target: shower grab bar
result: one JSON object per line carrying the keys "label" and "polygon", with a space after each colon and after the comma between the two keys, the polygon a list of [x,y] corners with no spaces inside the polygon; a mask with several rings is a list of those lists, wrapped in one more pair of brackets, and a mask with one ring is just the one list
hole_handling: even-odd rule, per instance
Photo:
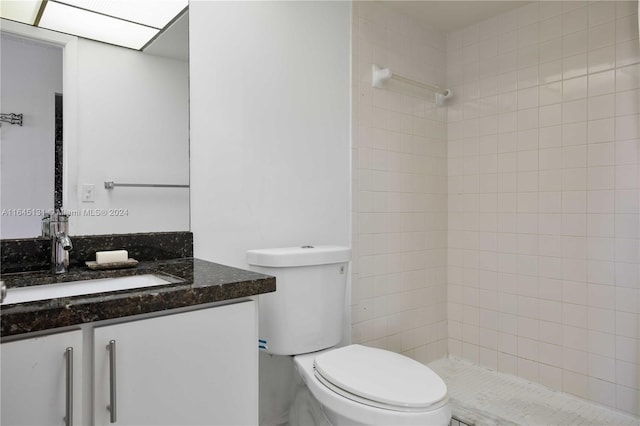
{"label": "shower grab bar", "polygon": [[111,190],[117,187],[142,187],[165,188],[188,188],[191,186],[189,185],[163,184],[146,184],[124,183],[116,183],[112,181],[105,181],[104,183],[105,189]]}

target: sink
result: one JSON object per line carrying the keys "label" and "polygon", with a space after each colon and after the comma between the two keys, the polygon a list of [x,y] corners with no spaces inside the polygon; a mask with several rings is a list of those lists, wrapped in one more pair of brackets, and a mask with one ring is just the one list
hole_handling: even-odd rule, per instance
{"label": "sink", "polygon": [[167,278],[152,274],[147,274],[122,277],[84,280],[60,283],[22,287],[8,288],[7,294],[1,305],[20,303],[82,295],[85,295],[129,289],[149,287],[163,285],[172,283],[177,281],[168,277]]}

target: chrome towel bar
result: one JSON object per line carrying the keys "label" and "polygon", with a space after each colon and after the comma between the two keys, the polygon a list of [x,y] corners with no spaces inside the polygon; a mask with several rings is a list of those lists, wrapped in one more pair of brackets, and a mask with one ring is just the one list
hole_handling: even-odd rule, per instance
{"label": "chrome towel bar", "polygon": [[143,187],[166,188],[189,188],[189,185],[162,184],[143,184],[121,183],[116,183],[112,181],[105,181],[104,183],[105,189],[111,190],[117,187]]}

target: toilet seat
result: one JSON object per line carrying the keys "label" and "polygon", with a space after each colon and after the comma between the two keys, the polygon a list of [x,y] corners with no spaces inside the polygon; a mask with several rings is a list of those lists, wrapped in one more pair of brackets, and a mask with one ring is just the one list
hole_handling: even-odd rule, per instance
{"label": "toilet seat", "polygon": [[389,351],[358,345],[351,345],[329,351],[316,355],[313,364],[315,377],[325,386],[344,397],[359,403],[387,410],[411,413],[423,412],[437,409],[447,404],[448,399],[446,385],[439,376],[426,366],[405,356]]}
{"label": "toilet seat", "polygon": [[[391,425],[400,426],[449,425],[451,417],[451,409],[446,392],[446,386],[440,377],[426,366],[419,364],[421,369],[431,371],[435,378],[429,382],[440,386],[444,396],[440,402],[435,402],[427,408],[407,412],[405,407],[391,405],[384,408],[374,405],[371,400],[360,399],[353,392],[346,392],[342,389],[338,393],[338,387],[332,388],[328,386],[319,379],[314,367],[314,359],[335,351],[352,350],[343,349],[358,345],[351,345],[343,348],[333,348],[294,356],[294,363],[301,378],[321,406],[331,425]],[[369,381],[378,380],[385,372],[392,371],[385,367],[383,372],[378,371],[370,372],[364,376],[371,376]],[[365,359],[357,359],[357,363],[361,363],[371,356],[375,357],[379,349],[365,347],[365,351],[371,350],[376,353],[369,353]],[[396,354],[391,357],[407,358],[402,355]],[[404,402],[412,402],[411,398]],[[352,349],[359,352],[361,349]]]}

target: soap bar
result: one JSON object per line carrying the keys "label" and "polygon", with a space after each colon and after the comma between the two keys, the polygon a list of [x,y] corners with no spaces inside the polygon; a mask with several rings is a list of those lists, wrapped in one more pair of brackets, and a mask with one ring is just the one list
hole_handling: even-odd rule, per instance
{"label": "soap bar", "polygon": [[96,252],[96,263],[99,264],[109,263],[124,262],[128,261],[128,252],[125,250],[115,250],[111,251],[102,251]]}

